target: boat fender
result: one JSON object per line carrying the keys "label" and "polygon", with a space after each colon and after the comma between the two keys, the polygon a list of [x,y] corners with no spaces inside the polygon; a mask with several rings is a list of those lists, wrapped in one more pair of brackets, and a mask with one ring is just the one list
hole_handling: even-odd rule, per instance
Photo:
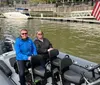
{"label": "boat fender", "polygon": [[7,77],[8,75],[8,77],[12,75],[12,71],[10,69],[4,62],[5,61],[0,60],[0,70],[4,72],[6,75]]}
{"label": "boat fender", "polygon": [[13,57],[9,59],[10,64],[13,68],[16,62],[16,57]]}
{"label": "boat fender", "polygon": [[14,65],[15,72],[18,74],[18,69],[17,60]]}
{"label": "boat fender", "polygon": [[16,57],[13,57],[9,59],[10,64],[14,69],[17,74],[18,74],[18,68],[17,64]]}

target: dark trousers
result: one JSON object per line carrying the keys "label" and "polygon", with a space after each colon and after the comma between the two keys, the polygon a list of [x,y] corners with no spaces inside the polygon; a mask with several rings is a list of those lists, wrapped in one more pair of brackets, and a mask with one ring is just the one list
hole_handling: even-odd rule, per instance
{"label": "dark trousers", "polygon": [[26,85],[25,82],[25,75],[26,63],[30,61],[26,60],[28,61],[21,60],[18,60],[17,62],[18,66],[18,70],[20,82],[21,85]]}
{"label": "dark trousers", "polygon": [[56,56],[50,58],[48,54],[39,54],[40,62],[43,67],[44,67],[46,62],[49,60],[51,61],[57,58]]}
{"label": "dark trousers", "polygon": [[43,54],[45,55],[41,54],[39,55],[41,59],[40,62],[43,67],[45,67],[45,65],[48,59],[49,59],[49,55],[47,54]]}

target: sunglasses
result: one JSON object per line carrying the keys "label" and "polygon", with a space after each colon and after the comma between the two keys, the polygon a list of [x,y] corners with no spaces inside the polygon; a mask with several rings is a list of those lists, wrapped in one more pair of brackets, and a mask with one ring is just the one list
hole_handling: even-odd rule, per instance
{"label": "sunglasses", "polygon": [[21,35],[27,35],[29,33],[21,33]]}

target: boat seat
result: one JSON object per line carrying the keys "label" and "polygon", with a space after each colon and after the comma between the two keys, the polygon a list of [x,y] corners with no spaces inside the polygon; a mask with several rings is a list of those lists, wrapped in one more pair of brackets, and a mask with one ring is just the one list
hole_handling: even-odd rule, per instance
{"label": "boat seat", "polygon": [[57,57],[57,58],[52,61],[53,63],[53,65],[58,66],[58,68],[61,61],[61,59]]}
{"label": "boat seat", "polygon": [[84,80],[81,74],[78,73],[70,69],[70,67],[73,63],[71,59],[69,57],[67,58],[63,58],[61,61],[60,67],[60,71],[62,79],[63,80],[64,80],[71,83],[78,85],[81,85],[84,81]]}
{"label": "boat seat", "polygon": [[47,79],[50,75],[50,71],[47,70],[46,67],[42,66],[41,63],[41,59],[42,59],[40,55],[36,55],[36,56],[31,57],[31,63],[33,75],[34,78],[39,77],[43,80],[42,81],[43,85],[46,85],[47,81]]}
{"label": "boat seat", "polygon": [[59,72],[59,64],[61,60],[61,59],[56,56],[59,55],[59,51],[56,49],[54,49],[50,51],[49,54],[50,61],[51,63],[50,62],[51,66],[51,74],[52,80],[52,84],[57,85],[57,83],[60,79]]}
{"label": "boat seat", "polygon": [[59,54],[59,51],[56,49],[54,49],[50,51],[49,54],[50,60],[52,60],[56,59],[58,54]]}
{"label": "boat seat", "polygon": [[33,71],[34,74],[39,76],[44,77],[45,76],[46,68],[47,67],[42,66],[41,63],[41,58],[42,60],[41,55],[37,55],[32,57],[31,58],[31,64]]}
{"label": "boat seat", "polygon": [[60,53],[59,52],[57,49],[54,49],[50,51],[49,54],[50,57],[52,62],[52,65],[59,67],[59,63],[61,62],[61,59],[56,56]]}
{"label": "boat seat", "polygon": [[40,75],[42,77],[44,77],[45,73],[45,69],[41,66],[36,67],[34,69],[34,73]]}
{"label": "boat seat", "polygon": [[82,76],[79,74],[71,70],[69,70],[64,73],[64,77],[66,80],[72,82],[70,83],[80,84],[83,80],[82,81]]}
{"label": "boat seat", "polygon": [[[59,69],[61,61],[61,58],[57,57],[52,61],[54,66],[58,67],[58,69]],[[65,55],[65,57],[69,57],[69,55]]]}
{"label": "boat seat", "polygon": [[53,74],[52,77],[56,80],[53,80],[57,82],[60,81],[59,70],[59,69],[61,61],[62,60],[58,57],[57,56],[59,53],[60,52],[56,49],[52,49],[54,50],[51,50],[49,54],[51,55],[48,55],[52,58],[51,61],[51,73]]}

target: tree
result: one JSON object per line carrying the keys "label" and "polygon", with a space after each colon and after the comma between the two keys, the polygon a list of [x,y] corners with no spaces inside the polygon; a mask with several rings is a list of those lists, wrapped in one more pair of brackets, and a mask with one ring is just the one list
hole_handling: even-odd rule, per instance
{"label": "tree", "polygon": [[56,0],[48,0],[49,3],[56,3]]}
{"label": "tree", "polygon": [[56,0],[30,0],[30,2],[37,3],[56,3]]}

